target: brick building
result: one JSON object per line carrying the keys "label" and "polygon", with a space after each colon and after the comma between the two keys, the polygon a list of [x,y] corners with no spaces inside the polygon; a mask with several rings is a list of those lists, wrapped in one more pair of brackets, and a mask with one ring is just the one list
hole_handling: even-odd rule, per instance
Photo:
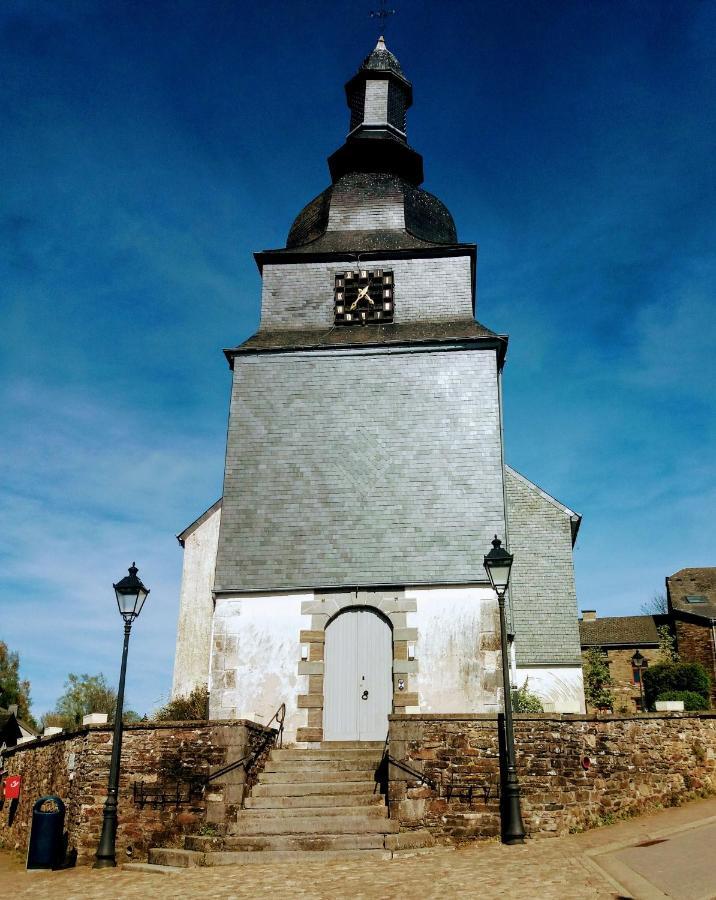
{"label": "brick building", "polygon": [[476,244],[459,242],[450,211],[423,188],[423,159],[406,141],[406,112],[412,102],[412,86],[382,39],[345,87],[351,120],[346,141],[328,160],[332,184],[298,213],[284,247],[254,254],[263,282],[259,331],[244,344],[225,351],[233,376],[223,498],[178,536],[185,551],[173,693],[209,682],[211,718],[250,717],[266,722],[279,704],[287,703],[287,736],[300,741],[384,739],[390,712],[492,712],[501,707],[497,605],[481,564],[496,533],[515,555],[510,601],[513,679],[530,685],[556,712],[584,710],[572,549],[581,518],[504,462],[501,379],[508,339],[475,321]]}
{"label": "brick building", "polygon": [[710,675],[712,684],[711,700],[712,706],[716,706],[716,566],[702,568],[685,568],[666,578],[666,586],[669,614],[676,638],[679,655],[683,661],[699,661]]}
{"label": "brick building", "polygon": [[[612,691],[615,699],[613,712],[634,712],[642,709],[642,692],[641,687],[642,669],[663,661],[659,646],[658,627],[668,623],[668,615],[650,615],[607,617],[598,618],[595,610],[584,610],[579,623],[580,638],[583,660],[590,649],[597,648],[603,652],[608,662],[610,674],[614,681]],[[642,658],[641,667],[634,665],[632,659],[638,651]],[[589,712],[595,711],[588,705]]]}

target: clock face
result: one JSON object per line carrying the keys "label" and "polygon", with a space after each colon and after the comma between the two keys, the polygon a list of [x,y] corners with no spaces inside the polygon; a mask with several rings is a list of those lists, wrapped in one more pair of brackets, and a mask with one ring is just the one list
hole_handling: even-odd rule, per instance
{"label": "clock face", "polygon": [[392,271],[377,269],[361,269],[347,271],[336,274],[334,296],[334,321],[336,325],[358,325],[392,323],[393,319],[394,302],[393,295],[394,280]]}

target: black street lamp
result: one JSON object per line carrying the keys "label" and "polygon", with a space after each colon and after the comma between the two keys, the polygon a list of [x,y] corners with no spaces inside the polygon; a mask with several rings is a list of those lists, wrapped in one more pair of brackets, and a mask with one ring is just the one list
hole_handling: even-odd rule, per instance
{"label": "black street lamp", "polygon": [[638,680],[640,692],[641,712],[645,712],[644,705],[643,672],[648,666],[648,662],[638,649],[637,649],[631,660],[634,674],[636,677],[638,672]]}
{"label": "black street lamp", "polygon": [[508,588],[513,556],[501,547],[501,542],[496,535],[492,543],[493,548],[484,558],[484,566],[492,587],[497,594],[499,607],[504,704],[506,759],[506,774],[503,804],[502,841],[506,844],[524,843],[525,833],[520,804],[520,790],[516,770],[511,690],[510,683],[507,633],[505,609],[505,595]]}
{"label": "black street lamp", "polygon": [[133,622],[141,611],[149,591],[137,576],[138,570],[133,562],[128,575],[113,585],[119,610],[124,620],[124,640],[116,707],[114,729],[107,798],[104,807],[102,831],[94,865],[94,868],[116,867],[115,851],[120,763],[121,754],[123,703],[128,649],[130,633]]}

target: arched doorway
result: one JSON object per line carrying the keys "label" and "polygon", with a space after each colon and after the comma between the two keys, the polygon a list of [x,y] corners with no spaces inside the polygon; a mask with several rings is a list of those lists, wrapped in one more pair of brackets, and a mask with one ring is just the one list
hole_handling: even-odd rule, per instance
{"label": "arched doorway", "polygon": [[391,627],[375,610],[363,607],[344,610],[327,625],[325,637],[324,714],[323,728],[325,741],[346,741],[357,740],[370,741],[385,740],[388,728],[388,716],[392,711],[392,660],[393,656]]}

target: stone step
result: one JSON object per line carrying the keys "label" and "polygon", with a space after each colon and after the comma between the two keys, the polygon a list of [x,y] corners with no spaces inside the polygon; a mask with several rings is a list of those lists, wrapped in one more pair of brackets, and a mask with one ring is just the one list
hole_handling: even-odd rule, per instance
{"label": "stone step", "polygon": [[274,784],[326,783],[341,782],[362,782],[373,785],[375,778],[375,771],[371,769],[349,769],[345,770],[298,771],[262,772],[259,778],[259,784],[265,785]]}
{"label": "stone step", "polygon": [[354,794],[368,796],[375,796],[380,794],[372,779],[370,780],[326,782],[322,781],[314,781],[286,783],[260,783],[252,789],[252,797],[284,797],[314,795]]}
{"label": "stone step", "polygon": [[320,750],[332,749],[336,750],[347,749],[378,749],[382,751],[386,746],[386,741],[322,741],[320,744]]}
{"label": "stone step", "polygon": [[370,793],[348,793],[304,794],[297,796],[286,796],[281,792],[276,796],[256,796],[254,788],[254,795],[246,798],[245,803],[246,810],[257,810],[307,808],[329,808],[333,807],[354,808],[368,807],[385,808],[385,800],[382,794],[371,789]]}
{"label": "stone step", "polygon": [[[384,849],[348,849],[346,850],[265,850],[261,852],[243,851],[236,851],[197,853],[190,854],[198,861],[190,863],[194,866],[246,865],[250,864],[269,865],[276,863],[286,863],[307,860],[307,854],[312,854],[308,858],[311,862],[316,861],[323,861],[361,859],[372,858],[378,860],[389,860],[393,853]],[[161,854],[163,850],[150,850],[150,860],[152,853]],[[189,863],[184,863],[181,867],[185,867]]]}
{"label": "stone step", "polygon": [[399,831],[399,823],[395,820],[365,815],[331,816],[314,815],[309,816],[269,817],[262,816],[245,818],[239,815],[236,822],[229,824],[227,836],[252,835],[281,835],[298,834],[321,835],[326,833],[335,835],[344,834],[394,833]]}
{"label": "stone step", "polygon": [[379,762],[382,757],[382,753],[373,748],[345,749],[319,749],[293,750],[289,749],[283,750],[272,750],[270,756],[271,760],[309,760],[366,759],[372,762]]}
{"label": "stone step", "polygon": [[321,772],[354,771],[358,770],[375,772],[380,762],[380,758],[374,756],[354,758],[352,755],[350,758],[314,759],[276,759],[270,758],[266,763],[262,773],[273,772]]}
{"label": "stone step", "polygon": [[436,843],[435,839],[431,833],[426,829],[417,829],[419,830],[391,834],[385,836],[385,848],[396,852],[400,851],[405,852],[413,850],[421,850],[434,847]]}
{"label": "stone step", "polygon": [[333,805],[322,807],[315,807],[306,806],[283,808],[247,808],[238,813],[239,819],[253,820],[257,819],[293,817],[298,816],[319,816],[323,817],[346,816],[367,816],[377,818],[388,818],[388,808],[384,803],[376,804],[352,806],[343,806]]}
{"label": "stone step", "polygon": [[168,848],[150,848],[148,854],[148,860],[151,865],[169,866],[185,868],[192,867],[203,864],[203,853],[198,852],[186,849]]}
{"label": "stone step", "polygon": [[300,850],[306,852],[313,852],[325,850],[385,850],[385,835],[378,833],[300,834],[258,835],[238,835],[225,837],[222,851],[206,852],[206,856],[213,856],[219,853],[234,852],[251,852],[258,856],[268,851]]}

